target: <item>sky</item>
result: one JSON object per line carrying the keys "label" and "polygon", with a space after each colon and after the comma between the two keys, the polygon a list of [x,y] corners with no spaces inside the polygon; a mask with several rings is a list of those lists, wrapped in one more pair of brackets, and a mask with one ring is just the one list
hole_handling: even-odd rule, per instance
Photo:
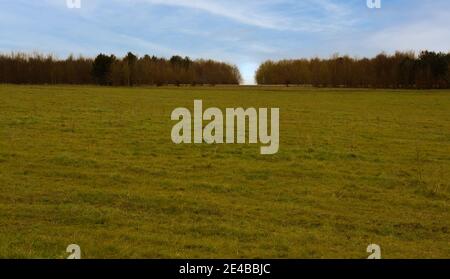
{"label": "sky", "polygon": [[293,58],[329,57],[336,53],[349,55],[353,57],[370,57],[382,52],[392,53],[398,50],[412,50],[418,52],[423,49],[450,52],[450,0],[381,0],[381,9],[369,9],[366,0],[81,0],[81,8],[69,9],[65,0],[0,0],[0,52],[7,53],[14,51],[48,53],[64,58],[70,54],[89,56],[94,56],[101,52],[121,56],[130,51],[141,56],[146,54],[167,57],[174,55],[188,56],[194,59],[209,58],[237,65],[242,73],[245,84],[253,84],[255,71],[260,63],[268,59],[275,60]]}

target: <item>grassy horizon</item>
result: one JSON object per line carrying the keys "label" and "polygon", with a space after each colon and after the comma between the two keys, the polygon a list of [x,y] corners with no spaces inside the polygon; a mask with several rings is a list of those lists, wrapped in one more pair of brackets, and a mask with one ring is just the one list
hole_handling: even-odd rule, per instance
{"label": "grassy horizon", "polygon": [[[81,86],[30,86],[0,85],[0,258],[67,258],[66,247],[72,243],[80,244],[83,258],[367,258],[366,247],[372,243],[380,244],[383,258],[449,258],[450,251],[450,90],[419,90],[320,89],[292,87],[167,87],[141,88]],[[280,149],[277,155],[263,156],[259,154],[259,145],[176,145],[171,142],[170,132],[175,122],[170,120],[171,111],[179,106],[192,109],[194,99],[202,99],[204,108],[213,107],[280,107]]]}

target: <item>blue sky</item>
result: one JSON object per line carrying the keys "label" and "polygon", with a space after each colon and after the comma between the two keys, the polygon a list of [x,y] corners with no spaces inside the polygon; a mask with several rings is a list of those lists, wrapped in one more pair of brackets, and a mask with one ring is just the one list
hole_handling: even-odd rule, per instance
{"label": "blue sky", "polygon": [[81,9],[67,9],[66,0],[0,0],[0,52],[18,51],[52,53],[62,58],[69,54],[93,56],[101,52],[122,55],[129,51],[142,55],[147,54],[169,57],[175,54],[197,58],[210,58],[236,64],[240,69],[246,84],[253,83],[254,71],[261,62],[268,59],[311,57],[328,57],[335,53],[346,54],[353,56],[372,56],[382,51],[390,53],[396,50],[421,50],[450,51],[450,0],[382,0],[382,9],[368,9],[365,0],[81,0]]}

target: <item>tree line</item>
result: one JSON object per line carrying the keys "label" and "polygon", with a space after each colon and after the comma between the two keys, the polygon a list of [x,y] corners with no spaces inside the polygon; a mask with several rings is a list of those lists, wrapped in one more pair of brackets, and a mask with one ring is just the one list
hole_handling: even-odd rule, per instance
{"label": "tree line", "polygon": [[91,84],[123,86],[144,85],[175,85],[188,84],[193,85],[240,84],[241,76],[237,67],[226,63],[202,59],[192,60],[188,57],[173,56],[169,59],[147,55],[139,57],[130,52],[125,57],[119,58],[114,55],[99,54],[95,59],[90,58],[69,56],[65,59],[58,59],[51,55],[17,53],[7,54],[0,54],[0,83],[25,84]]}
{"label": "tree line", "polygon": [[318,58],[293,60],[267,61],[260,65],[256,73],[256,80],[258,84],[288,85],[311,85],[317,87],[339,87],[362,88],[416,88],[421,89],[450,88],[450,54],[423,51],[417,56],[412,52],[397,52],[392,55],[382,53],[371,59],[367,58],[358,59],[345,56],[334,55],[329,59],[322,59]]}

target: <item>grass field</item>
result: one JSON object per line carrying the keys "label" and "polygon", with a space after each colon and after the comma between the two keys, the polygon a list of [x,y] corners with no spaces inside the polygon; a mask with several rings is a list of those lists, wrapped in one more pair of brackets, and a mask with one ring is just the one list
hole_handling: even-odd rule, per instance
{"label": "grass field", "polygon": [[[184,88],[125,88],[20,86],[0,85],[0,258],[65,258],[67,244],[78,243],[85,258],[367,258],[366,247],[372,243],[380,244],[383,258],[449,258],[450,252],[450,91],[323,90],[294,88],[210,87]],[[275,155],[259,155],[259,145],[174,145],[169,135],[174,124],[169,115],[177,107],[193,107],[193,99],[202,99],[204,107],[280,107],[280,152]]]}

